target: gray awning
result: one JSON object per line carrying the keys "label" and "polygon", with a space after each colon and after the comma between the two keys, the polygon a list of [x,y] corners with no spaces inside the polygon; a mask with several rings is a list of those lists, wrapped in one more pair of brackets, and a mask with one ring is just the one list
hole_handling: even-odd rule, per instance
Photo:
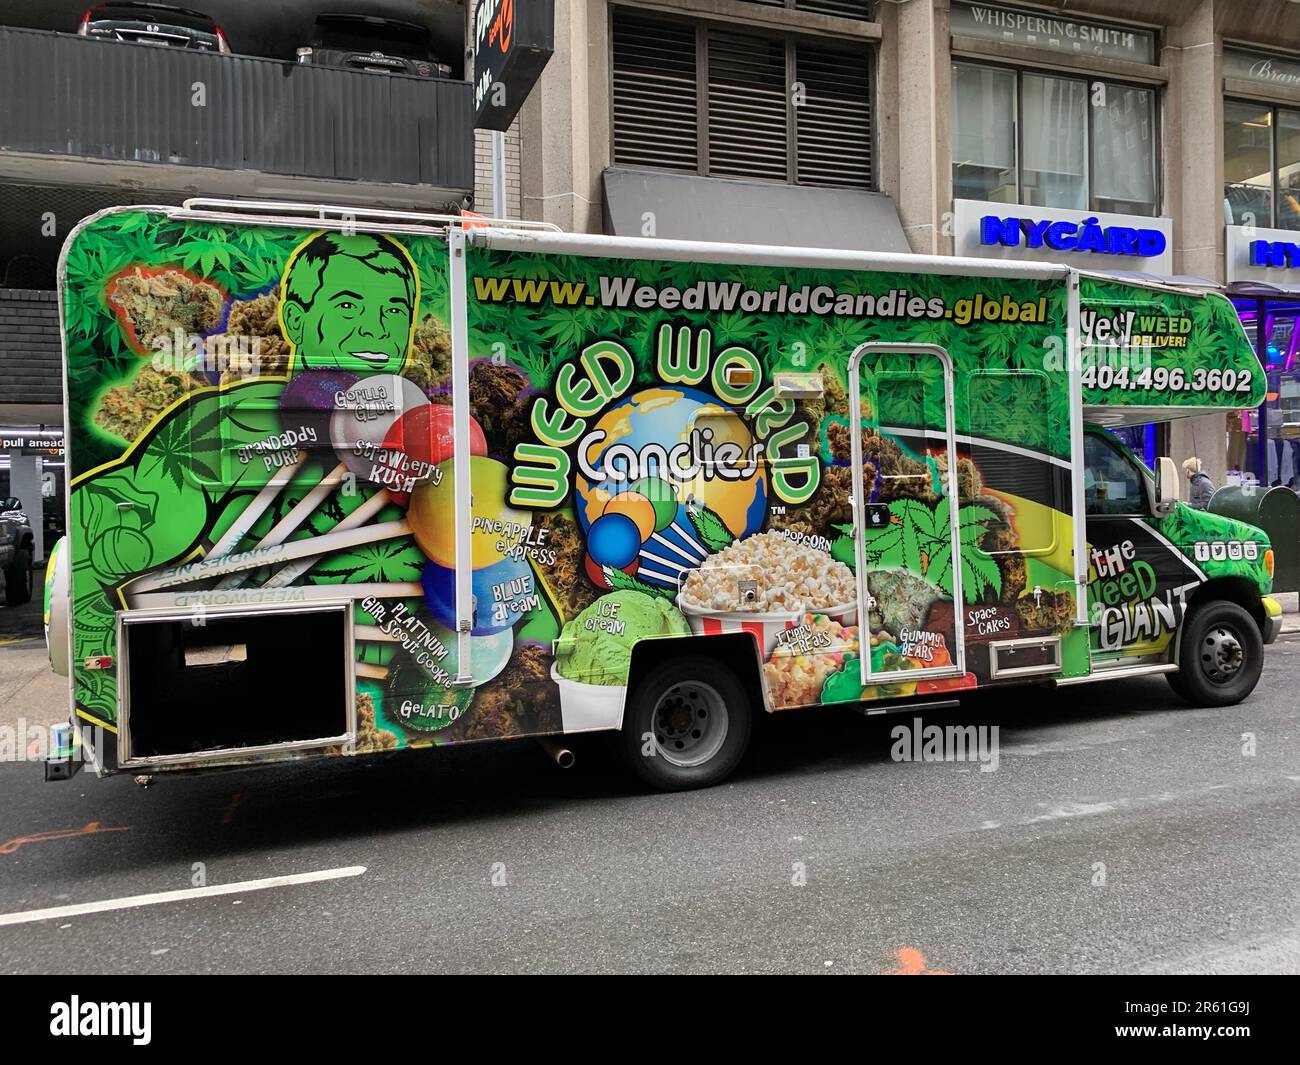
{"label": "gray awning", "polygon": [[1101,277],[1142,284],[1155,284],[1179,288],[1188,288],[1200,290],[1221,290],[1223,286],[1219,282],[1194,275],[1159,275],[1141,271],[1111,270],[1085,270],[1081,272],[1091,276]]}
{"label": "gray awning", "polygon": [[[910,252],[893,202],[885,194],[710,178],[608,167],[603,174],[606,232],[616,236],[654,236],[660,238],[901,253]],[[647,212],[653,220],[653,229],[647,232]]]}
{"label": "gray awning", "polygon": [[1236,296],[1251,296],[1268,298],[1275,297],[1300,297],[1300,284],[1275,283],[1259,281],[1243,280],[1234,282],[1227,286],[1228,294]]}

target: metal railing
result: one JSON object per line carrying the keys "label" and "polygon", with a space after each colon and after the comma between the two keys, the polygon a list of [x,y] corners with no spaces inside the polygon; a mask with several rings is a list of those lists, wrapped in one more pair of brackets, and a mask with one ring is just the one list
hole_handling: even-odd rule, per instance
{"label": "metal railing", "polygon": [[280,175],[425,186],[464,193],[473,188],[473,102],[470,82],[365,73],[235,55],[223,55],[94,40],[66,34],[0,26],[0,151],[263,172]]}

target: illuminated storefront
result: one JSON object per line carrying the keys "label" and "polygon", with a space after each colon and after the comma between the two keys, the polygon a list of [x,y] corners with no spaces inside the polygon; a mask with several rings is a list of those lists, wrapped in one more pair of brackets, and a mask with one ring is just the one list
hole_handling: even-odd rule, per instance
{"label": "illuminated storefront", "polygon": [[1300,490],[1300,91],[1300,56],[1269,53],[1225,44],[1223,55],[1225,86],[1223,135],[1226,280],[1244,325],[1269,380],[1266,403],[1257,411],[1244,413],[1228,425],[1228,466],[1267,485],[1284,484]]}
{"label": "illuminated storefront", "polygon": [[1262,283],[1236,282],[1229,288],[1247,334],[1267,375],[1266,402],[1257,410],[1230,417],[1228,427],[1228,467],[1267,485],[1283,484],[1300,491],[1300,284],[1289,290]]}

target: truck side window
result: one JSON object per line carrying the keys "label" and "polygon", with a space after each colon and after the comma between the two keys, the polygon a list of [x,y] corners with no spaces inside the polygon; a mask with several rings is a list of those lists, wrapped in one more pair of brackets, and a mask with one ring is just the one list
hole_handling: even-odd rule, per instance
{"label": "truck side window", "polygon": [[1103,436],[1088,432],[1085,436],[1085,462],[1084,479],[1086,514],[1094,515],[1144,516],[1147,512],[1147,502],[1141,475],[1134,463]]}
{"label": "truck side window", "polygon": [[[1008,492],[1062,509],[1057,479],[1045,455],[1037,459],[1004,448],[997,441],[1013,441],[1020,447],[1046,454],[1052,444],[1053,415],[1050,400],[1050,380],[1044,372],[1028,370],[978,370],[967,375],[971,440],[969,453],[976,470],[972,476],[958,478],[962,504],[977,503],[986,490]],[[1059,527],[1052,522],[1030,523],[1012,533],[1006,519],[1000,517],[988,527],[1004,534],[986,539],[982,548],[987,554],[1049,555],[1056,549]],[[1001,550],[989,549],[995,542]]]}

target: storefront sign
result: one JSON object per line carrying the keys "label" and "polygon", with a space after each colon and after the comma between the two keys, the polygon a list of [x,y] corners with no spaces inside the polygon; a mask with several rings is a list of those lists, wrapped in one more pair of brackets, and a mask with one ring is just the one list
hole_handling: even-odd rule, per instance
{"label": "storefront sign", "polygon": [[1252,226],[1226,226],[1227,279],[1229,283],[1252,281],[1267,284],[1283,284],[1300,287],[1300,232],[1292,230],[1264,229]]}
{"label": "storefront sign", "polygon": [[45,432],[34,432],[15,429],[11,430],[0,430],[0,453],[15,451],[22,455],[40,455],[48,457],[62,457],[64,453],[64,439],[61,433],[55,435]]}
{"label": "storefront sign", "polygon": [[951,33],[1058,52],[1071,53],[1150,64],[1156,63],[1154,31],[1126,27],[1089,20],[978,3],[953,3],[950,16]]}
{"label": "storefront sign", "polygon": [[1270,268],[1300,268],[1300,244],[1290,241],[1270,241],[1256,238],[1249,243],[1249,265]]}
{"label": "storefront sign", "polygon": [[959,199],[954,204],[954,233],[957,254],[975,257],[1051,261],[1092,269],[1136,271],[1162,275],[1172,274],[1172,220],[1025,206]]}
{"label": "storefront sign", "polygon": [[1268,85],[1300,90],[1300,57],[1288,57],[1225,47],[1223,51],[1223,72],[1225,77],[1241,79]]}
{"label": "storefront sign", "polygon": [[554,0],[478,0],[473,14],[476,127],[505,131],[518,113],[554,50]]}
{"label": "storefront sign", "polygon": [[1096,217],[1089,217],[1081,222],[988,214],[981,218],[980,244],[988,246],[1040,248],[1045,246],[1058,251],[1081,251],[1148,258],[1162,254],[1167,246],[1165,234],[1159,230],[1122,225],[1102,226]]}

